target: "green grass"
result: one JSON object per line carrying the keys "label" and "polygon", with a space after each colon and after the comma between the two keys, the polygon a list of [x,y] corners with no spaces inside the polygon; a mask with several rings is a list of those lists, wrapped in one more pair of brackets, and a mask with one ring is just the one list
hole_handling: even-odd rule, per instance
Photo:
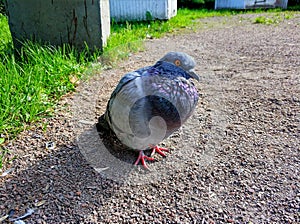
{"label": "green grass", "polygon": [[274,24],[278,24],[285,20],[286,20],[290,19],[294,17],[294,12],[290,11],[281,12],[275,11],[277,12],[266,14],[268,15],[260,16],[256,17],[253,22],[259,24],[270,25]]}
{"label": "green grass", "polygon": [[269,25],[272,24],[278,24],[280,21],[274,18],[270,18],[265,16],[258,16],[260,17],[256,17],[254,21],[254,23],[263,24]]}
{"label": "green grass", "polygon": [[9,30],[7,18],[0,14],[0,168],[1,170],[3,157],[6,153],[3,144],[16,137],[20,132],[44,117],[51,115],[56,102],[64,95],[69,92],[74,90],[75,86],[74,80],[80,77],[86,70],[89,63],[85,58],[87,54],[83,52],[80,54],[74,50],[68,47],[55,48],[50,46],[43,46],[39,44],[27,42],[17,56],[14,53],[11,36]]}
{"label": "green grass", "polygon": [[3,74],[0,78],[0,133],[6,133],[14,135],[22,129],[24,125],[38,120],[49,113],[55,101],[68,92],[74,90],[74,85],[70,80],[70,76],[79,76],[84,70],[84,66],[78,62],[73,52],[65,54],[66,49],[56,49],[49,47],[43,47],[37,44],[27,43],[17,60],[13,54],[5,55],[1,55],[2,63],[0,66],[0,74]]}
{"label": "green grass", "polygon": [[[127,57],[133,51],[142,50],[142,41],[147,38],[157,38],[161,37],[167,33],[175,33],[191,31],[195,30],[199,25],[195,20],[202,18],[216,16],[228,16],[239,13],[243,13],[243,11],[218,11],[201,9],[197,10],[179,9],[177,16],[167,21],[130,22],[118,23],[113,22],[111,28],[111,34],[107,44],[100,58],[98,52],[92,55],[87,52],[79,53],[68,47],[55,48],[50,46],[43,46],[39,44],[30,42],[26,43],[18,56],[15,56],[13,49],[11,36],[9,30],[7,18],[0,14],[0,126],[0,168],[1,170],[3,160],[7,151],[4,145],[12,139],[16,137],[20,131],[32,126],[42,118],[46,116],[50,116],[54,109],[57,101],[65,94],[74,90],[75,84],[72,80],[79,78],[86,73],[93,73],[89,67],[94,67],[90,65],[97,59],[101,62],[101,66],[110,65],[119,60]],[[265,18],[258,18],[256,23],[266,23]]]}
{"label": "green grass", "polygon": [[1,14],[0,15],[0,54],[6,53],[5,51],[12,48],[11,37],[11,35],[9,30],[8,21],[6,17]]}

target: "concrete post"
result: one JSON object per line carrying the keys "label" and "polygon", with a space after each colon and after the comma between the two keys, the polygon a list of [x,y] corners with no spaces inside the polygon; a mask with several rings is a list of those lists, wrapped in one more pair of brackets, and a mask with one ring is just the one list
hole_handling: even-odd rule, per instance
{"label": "concrete post", "polygon": [[21,46],[20,41],[28,39],[35,41],[40,41],[43,43],[49,43],[53,45],[60,45],[67,43],[74,46],[80,50],[84,49],[86,44],[92,51],[96,48],[102,49],[110,33],[110,23],[109,0],[25,0],[6,0],[6,8],[8,12],[9,24],[15,47],[18,48]]}

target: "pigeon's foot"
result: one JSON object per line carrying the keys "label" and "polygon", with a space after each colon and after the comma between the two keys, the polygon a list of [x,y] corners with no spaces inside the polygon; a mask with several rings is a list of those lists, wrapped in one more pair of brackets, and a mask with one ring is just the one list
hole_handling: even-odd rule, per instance
{"label": "pigeon's foot", "polygon": [[154,161],[154,158],[146,156],[143,151],[140,151],[139,154],[138,158],[134,164],[134,165],[138,165],[140,161],[141,163],[145,169],[149,170],[149,169],[145,161],[146,160],[150,161]]}
{"label": "pigeon's foot", "polygon": [[153,158],[152,158],[155,153],[157,153],[164,157],[166,157],[166,154],[163,152],[169,152],[169,149],[156,146],[151,146],[149,147],[153,149],[153,150],[150,157],[145,155],[144,152],[145,151],[140,151],[139,154],[138,158],[134,164],[134,165],[138,165],[140,161],[141,163],[145,169],[149,170],[149,167],[147,165],[145,160],[152,161],[156,160]]}
{"label": "pigeon's foot", "polygon": [[153,150],[151,154],[151,156],[152,158],[154,154],[157,153],[164,157],[166,157],[166,154],[163,152],[169,152],[170,150],[166,148],[155,146],[151,146],[151,147]]}

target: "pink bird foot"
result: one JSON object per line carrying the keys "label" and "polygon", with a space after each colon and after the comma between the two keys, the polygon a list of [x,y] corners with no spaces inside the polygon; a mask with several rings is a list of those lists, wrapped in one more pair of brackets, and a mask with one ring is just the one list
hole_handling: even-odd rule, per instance
{"label": "pink bird foot", "polygon": [[166,157],[166,154],[163,152],[169,152],[170,150],[166,148],[155,146],[151,146],[151,147],[153,150],[151,154],[151,156],[152,158],[154,154],[157,153],[164,157]]}
{"label": "pink bird foot", "polygon": [[157,153],[164,157],[166,157],[166,154],[163,152],[169,152],[169,149],[161,147],[155,146],[151,146],[149,147],[153,149],[150,157],[145,155],[143,151],[141,151],[140,150],[139,155],[137,159],[134,164],[134,165],[138,165],[140,161],[142,165],[145,169],[149,170],[149,167],[147,165],[145,160],[152,161],[156,160],[153,158],[152,158],[155,153]]}
{"label": "pink bird foot", "polygon": [[145,161],[146,160],[150,161],[154,161],[154,158],[146,156],[143,151],[140,151],[139,154],[138,158],[134,164],[134,165],[138,165],[140,161],[142,165],[145,169],[149,170],[149,169]]}

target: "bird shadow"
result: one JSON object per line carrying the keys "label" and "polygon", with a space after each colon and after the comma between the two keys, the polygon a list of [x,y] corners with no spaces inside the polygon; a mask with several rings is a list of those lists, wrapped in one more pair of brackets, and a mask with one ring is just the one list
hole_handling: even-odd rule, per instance
{"label": "bird shadow", "polygon": [[[102,177],[106,178],[111,179],[119,183],[125,183],[132,185],[145,183],[145,179],[147,179],[147,177],[155,175],[155,172],[150,170],[146,170],[141,166],[137,166],[133,165],[134,161],[137,159],[138,153],[134,151],[122,143],[117,137],[113,131],[109,127],[102,114],[102,116],[99,117],[98,122],[82,133],[77,139],[77,143],[82,154],[86,160]],[[146,150],[145,153],[146,155],[150,156],[151,150]]]}
{"label": "bird shadow", "polygon": [[[50,223],[58,222],[67,223],[71,220],[79,222],[84,221],[87,216],[93,215],[93,211],[102,207],[120,188],[122,184],[118,183],[111,179],[104,178],[99,175],[82,156],[81,152],[77,146],[64,146],[49,153],[45,156],[36,161],[29,161],[25,158],[20,158],[20,162],[16,161],[15,170],[4,177],[0,178],[0,218],[10,213],[12,219],[21,216],[29,209],[34,209],[33,215],[25,219],[27,223],[36,223],[40,220],[45,220]],[[30,165],[24,169],[21,169],[22,160]]]}
{"label": "bird shadow", "polygon": [[[78,222],[84,221],[88,217],[95,215],[94,212],[102,208],[114,195],[125,183],[138,184],[137,180],[132,177],[149,172],[132,165],[137,155],[135,152],[125,149],[123,145],[112,134],[99,126],[95,124],[78,135],[76,145],[68,146],[63,146],[51,150],[44,156],[36,156],[32,160],[27,154],[14,162],[14,170],[5,176],[0,177],[0,218],[10,214],[7,220],[19,217],[25,214],[28,209],[32,209],[35,211],[23,221],[30,223],[37,223],[37,220],[47,220],[47,223],[55,223],[59,219],[60,223]],[[129,177],[132,171],[139,171],[131,175],[131,180]],[[39,152],[30,151],[29,153],[39,154]],[[28,164],[25,169],[23,164]]]}

